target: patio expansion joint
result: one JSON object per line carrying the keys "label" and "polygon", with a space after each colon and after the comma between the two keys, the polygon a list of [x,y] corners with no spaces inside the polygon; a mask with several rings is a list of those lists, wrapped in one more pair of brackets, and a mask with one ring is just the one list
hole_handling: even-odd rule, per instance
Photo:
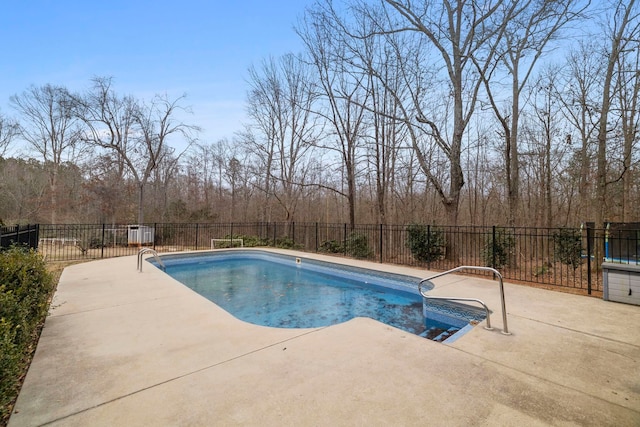
{"label": "patio expansion joint", "polygon": [[327,328],[329,326],[325,327],[317,328],[283,340],[255,349],[216,363],[196,369],[192,371],[161,381],[122,395],[74,412],[40,424],[38,426],[46,426],[78,415],[117,401],[140,393],[190,376],[234,361],[286,343],[295,340],[304,336],[319,332]]}

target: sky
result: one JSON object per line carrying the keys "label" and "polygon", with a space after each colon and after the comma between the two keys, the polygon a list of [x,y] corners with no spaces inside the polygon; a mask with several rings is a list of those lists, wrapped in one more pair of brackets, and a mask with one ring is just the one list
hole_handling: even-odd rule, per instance
{"label": "sky", "polygon": [[198,139],[210,144],[224,138],[232,138],[246,120],[245,109],[247,70],[252,64],[258,66],[262,60],[301,50],[303,46],[292,28],[313,0],[248,0],[240,1],[200,0],[112,0],[106,1],[84,0],[4,0],[0,13],[0,38],[3,42],[0,57],[0,114],[17,118],[17,113],[10,107],[9,98],[24,91],[32,85],[39,86],[49,84],[63,86],[73,91],[82,91],[89,88],[93,77],[112,77],[116,93],[148,100],[155,94],[166,94],[172,100],[186,93],[183,105],[191,107],[193,114],[185,116],[183,122],[203,127]]}

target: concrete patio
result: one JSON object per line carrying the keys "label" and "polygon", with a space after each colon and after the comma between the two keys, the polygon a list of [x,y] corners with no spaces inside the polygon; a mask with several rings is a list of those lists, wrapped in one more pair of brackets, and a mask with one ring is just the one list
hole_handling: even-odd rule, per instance
{"label": "concrete patio", "polygon": [[[38,347],[8,426],[198,426],[219,425],[294,426],[373,426],[404,425],[465,426],[640,426],[640,307],[506,283],[505,290],[510,336],[503,335],[498,286],[494,281],[464,276],[447,276],[435,281],[434,295],[472,297],[484,300],[492,310],[493,331],[484,330],[481,324],[451,344],[436,343],[363,317],[342,324],[318,329],[275,329],[244,323],[145,262],[143,274],[136,271],[136,257],[122,257],[74,265],[64,270]],[[431,273],[423,270],[330,258],[304,253],[285,252],[296,256],[320,258],[424,278]]]}

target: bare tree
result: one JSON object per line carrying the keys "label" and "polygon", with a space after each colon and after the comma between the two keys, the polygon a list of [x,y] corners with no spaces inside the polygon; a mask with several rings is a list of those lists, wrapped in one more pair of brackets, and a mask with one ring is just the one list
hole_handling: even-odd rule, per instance
{"label": "bare tree", "polygon": [[184,200],[191,209],[191,215],[197,220],[204,220],[209,221],[222,219],[221,207],[228,205],[223,189],[223,178],[227,162],[226,157],[231,145],[223,139],[214,143],[206,144],[195,144],[194,149],[190,151],[184,168],[183,181],[179,195],[180,200]]}
{"label": "bare tree", "polygon": [[[144,224],[144,191],[148,181],[154,171],[164,163],[175,164],[194,141],[194,133],[200,131],[197,126],[189,125],[176,119],[177,111],[187,111],[181,104],[185,97],[184,95],[174,99],[170,99],[165,95],[156,95],[149,104],[142,103],[134,112],[134,122],[136,126],[136,130],[139,135],[136,144],[139,151],[134,150],[133,155],[129,154],[126,160],[139,188],[138,209],[138,224]],[[181,136],[186,143],[185,147],[179,154],[175,156],[175,148],[170,146],[168,140],[174,136]],[[174,167],[172,165],[167,171],[173,171]]]}
{"label": "bare tree", "polygon": [[192,141],[192,132],[197,131],[198,128],[176,120],[177,111],[186,109],[180,105],[184,95],[172,101],[165,96],[155,96],[150,104],[144,104],[129,96],[121,97],[112,90],[112,78],[96,78],[92,89],[81,101],[78,113],[89,129],[85,137],[90,145],[104,149],[114,154],[119,178],[122,179],[127,173],[131,174],[138,190],[138,207],[137,220],[141,225],[144,221],[144,189],[153,171],[167,155],[173,154],[173,149],[168,144],[168,139],[174,135],[181,135],[186,141],[188,146]]}
{"label": "bare tree", "polygon": [[426,209],[420,203],[416,196],[419,190],[417,181],[421,175],[414,150],[405,150],[400,152],[401,155],[397,158],[396,177],[395,184],[392,190],[395,199],[394,208],[396,221],[410,223],[419,221],[422,215],[426,215]]}
{"label": "bare tree", "polygon": [[[407,112],[402,103],[411,104],[407,77],[412,78],[417,76],[402,72],[404,60],[398,54],[397,36],[391,44],[381,38],[367,37],[362,39],[358,54],[361,69],[363,89],[367,92],[365,108],[370,112],[367,125],[367,159],[374,181],[377,221],[382,224],[387,223],[388,203],[394,187],[399,154],[402,149],[410,149],[406,143],[409,134],[407,130]],[[372,23],[365,20],[359,24],[363,26],[362,33],[370,32],[366,27]],[[356,48],[357,42],[351,49]]]}
{"label": "bare tree", "polygon": [[3,157],[6,153],[11,143],[18,134],[19,134],[20,130],[19,124],[1,113],[0,114],[0,157]]}
{"label": "bare tree", "polygon": [[260,68],[251,67],[249,71],[249,116],[254,121],[245,141],[249,144],[247,148],[261,160],[260,173],[265,177],[262,182],[265,186],[262,190],[268,196],[274,197],[284,210],[285,221],[289,224],[294,221],[296,208],[301,196],[303,187],[307,182],[311,158],[307,155],[316,142],[318,130],[312,111],[316,96],[309,86],[311,79],[307,67],[295,55],[289,54],[277,60],[272,58],[263,62]]}
{"label": "bare tree", "polygon": [[[78,109],[77,113],[88,129],[84,136],[89,146],[99,150],[96,157],[102,158],[100,162],[102,173],[96,176],[96,180],[102,182],[98,186],[101,193],[109,194],[114,198],[111,203],[107,203],[107,207],[113,207],[124,189],[124,180],[132,166],[128,158],[136,151],[136,142],[134,137],[135,115],[138,103],[130,96],[119,96],[112,88],[112,78],[104,77],[93,78],[93,86],[86,94],[78,99]],[[116,209],[108,209],[108,214],[115,215]],[[111,221],[115,222],[114,216]]]}
{"label": "bare tree", "polygon": [[261,208],[258,217],[259,221],[268,222],[272,221],[273,209],[272,196],[276,186],[276,179],[273,171],[276,152],[275,124],[277,121],[275,115],[268,113],[269,109],[262,102],[258,102],[263,85],[259,85],[249,92],[248,109],[252,123],[247,125],[245,129],[237,135],[237,141],[253,155],[254,161],[250,167],[254,169],[255,184],[262,194]]}
{"label": "bare tree", "polygon": [[379,34],[390,35],[400,32],[411,32],[424,38],[426,46],[431,47],[433,55],[428,58],[432,63],[439,57],[439,65],[443,70],[441,75],[452,100],[450,120],[438,121],[436,112],[426,104],[420,91],[412,87],[416,115],[415,120],[424,127],[429,138],[433,140],[442,154],[446,157],[449,167],[445,180],[436,180],[434,175],[424,167],[428,166],[423,152],[418,154],[421,166],[440,196],[447,215],[447,223],[454,225],[457,221],[461,190],[464,185],[464,175],[461,164],[462,146],[466,129],[473,114],[478,100],[478,92],[484,80],[478,76],[486,74],[495,57],[498,44],[504,33],[506,23],[517,15],[517,2],[506,2],[502,0],[485,2],[473,1],[426,1],[418,4],[408,1],[383,0],[388,7],[386,13],[386,22],[379,22]]}
{"label": "bare tree", "polygon": [[154,217],[166,222],[168,218],[169,206],[169,196],[172,185],[178,179],[180,166],[180,162],[183,152],[176,156],[174,147],[170,147],[159,160],[156,167],[153,170],[152,175],[150,180],[152,185],[153,195],[151,203],[155,208],[155,213]]}
{"label": "bare tree", "polygon": [[475,135],[470,139],[474,142],[468,145],[467,155],[465,156],[466,170],[468,171],[466,189],[468,214],[466,223],[474,225],[480,225],[484,226],[501,222],[505,219],[491,216],[502,209],[495,209],[497,202],[489,203],[490,197],[500,188],[499,183],[502,179],[496,179],[494,173],[496,161],[492,156],[493,148],[488,141],[490,134],[495,130],[480,120],[476,120],[473,127]]}
{"label": "bare tree", "polygon": [[[401,82],[396,77],[395,71],[390,68],[391,57],[388,61],[382,60],[383,68],[380,75],[387,81],[387,85],[381,85],[377,79],[370,79],[371,103],[374,113],[371,118],[373,135],[373,143],[369,145],[369,153],[368,158],[375,174],[375,181],[378,222],[382,224],[387,223],[390,196],[396,181],[396,170],[399,154],[407,134],[406,127],[397,118],[401,109],[392,93],[401,93]],[[387,88],[393,87],[393,92]]]}
{"label": "bare tree", "polygon": [[628,48],[631,42],[639,37],[640,25],[639,13],[636,6],[636,0],[617,0],[613,5],[613,11],[610,24],[610,34],[608,34],[608,41],[610,45],[607,51],[607,59],[603,83],[602,100],[600,106],[600,116],[598,124],[597,177],[597,206],[595,219],[596,227],[601,227],[608,215],[607,199],[608,173],[608,165],[607,156],[609,125],[609,115],[613,98],[611,93],[614,88],[614,79],[616,75],[620,55]]}
{"label": "bare tree", "polygon": [[50,203],[50,222],[56,224],[58,208],[58,174],[62,163],[68,160],[75,160],[76,150],[81,139],[81,135],[78,118],[73,114],[75,107],[75,97],[71,95],[67,89],[59,86],[47,85],[39,87],[32,86],[20,95],[15,95],[10,98],[10,103],[21,115],[23,122],[20,128],[20,133],[23,139],[27,141],[30,149],[38,154],[49,171]]}
{"label": "bare tree", "polygon": [[[504,152],[509,212],[508,219],[509,225],[515,225],[520,204],[518,134],[521,109],[521,94],[538,62],[551,42],[555,39],[562,28],[572,21],[578,18],[588,5],[579,0],[549,0],[545,1],[527,0],[518,3],[519,12],[506,22],[505,32],[497,52],[495,67],[488,74],[482,69],[485,64],[476,63],[481,77],[483,78],[491,107],[501,127],[501,134],[505,141]],[[508,107],[504,109],[495,97],[505,89],[501,81],[493,76],[494,72],[500,72],[504,68],[510,80],[507,91],[510,95]]]}
{"label": "bare tree", "polygon": [[578,221],[585,221],[593,216],[589,214],[593,209],[591,193],[595,179],[591,176],[596,145],[595,136],[597,129],[599,88],[603,69],[599,56],[593,53],[598,51],[598,45],[593,42],[583,42],[574,50],[569,52],[563,75],[565,83],[562,88],[558,88],[557,99],[563,106],[561,111],[563,116],[574,129],[577,134],[574,143],[579,144],[574,155],[574,161],[577,171],[578,202],[577,211],[583,215]]}
{"label": "bare tree", "polygon": [[46,200],[49,183],[48,173],[41,162],[34,159],[22,159],[9,158],[0,160],[0,222],[11,223],[33,222],[46,221]]}
{"label": "bare tree", "polygon": [[632,189],[633,181],[638,178],[634,174],[634,166],[638,160],[637,154],[638,136],[640,129],[640,38],[631,39],[627,48],[621,52],[618,61],[619,76],[616,83],[617,104],[620,117],[620,129],[623,141],[622,154],[622,169],[621,173],[622,189],[622,207],[621,218],[623,222],[632,220],[632,210],[633,204]]}
{"label": "bare tree", "polygon": [[323,103],[316,103],[319,107],[315,111],[328,125],[327,135],[317,144],[321,149],[335,152],[340,158],[347,186],[346,192],[335,189],[337,193],[345,195],[348,203],[348,217],[351,228],[355,227],[356,197],[357,190],[356,183],[359,152],[364,144],[363,132],[366,109],[365,105],[369,102],[370,93],[369,89],[371,77],[366,74],[358,73],[356,69],[349,66],[349,48],[341,37],[337,37],[338,30],[332,21],[332,16],[318,7],[316,10],[308,10],[306,19],[297,30],[306,47],[310,62],[316,71],[318,94]]}
{"label": "bare tree", "polygon": [[533,102],[531,116],[527,125],[525,140],[528,139],[528,150],[523,154],[528,154],[529,159],[536,171],[538,186],[539,201],[536,205],[538,224],[548,228],[561,221],[554,212],[554,184],[563,173],[564,169],[563,165],[566,154],[570,147],[571,140],[564,131],[556,95],[559,75],[558,69],[554,67],[547,67],[536,79],[530,90],[532,94]]}
{"label": "bare tree", "polygon": [[130,209],[130,198],[131,188],[127,186],[117,168],[118,162],[117,156],[113,152],[99,151],[91,156],[84,165],[85,173],[85,204],[93,206],[93,210],[89,217],[103,223],[111,222],[113,224],[131,220],[135,213]]}

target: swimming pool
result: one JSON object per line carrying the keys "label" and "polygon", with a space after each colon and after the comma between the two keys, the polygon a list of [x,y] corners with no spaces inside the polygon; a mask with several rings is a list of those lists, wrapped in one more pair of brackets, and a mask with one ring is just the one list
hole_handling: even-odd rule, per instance
{"label": "swimming pool", "polygon": [[263,326],[292,328],[316,328],[341,323],[356,317],[368,317],[417,335],[440,341],[447,339],[482,317],[477,310],[469,309],[466,314],[459,304],[445,303],[430,304],[427,308],[417,290],[418,278],[347,266],[315,260],[254,250],[236,250],[162,256],[166,273],[227,311],[238,319]]}

